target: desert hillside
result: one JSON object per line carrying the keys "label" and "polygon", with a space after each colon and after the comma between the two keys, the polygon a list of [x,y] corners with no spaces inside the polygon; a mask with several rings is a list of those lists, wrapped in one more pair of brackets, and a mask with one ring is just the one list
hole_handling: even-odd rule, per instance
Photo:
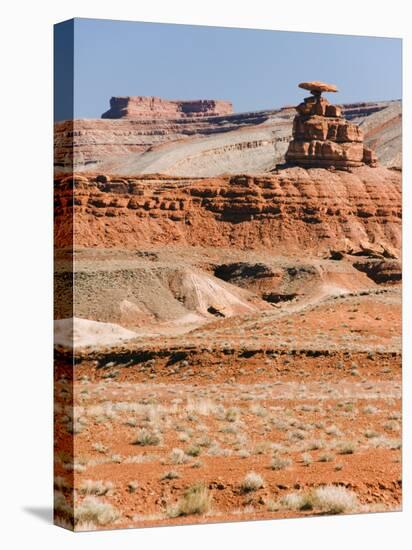
{"label": "desert hillside", "polygon": [[[97,170],[125,176],[154,173],[163,173],[175,176],[214,176],[223,174],[256,173],[269,171],[283,161],[292,133],[292,124],[295,111],[291,106],[282,109],[242,113],[226,113],[212,116],[176,118],[176,114],[163,110],[150,112],[143,117],[124,116],[116,112],[116,118],[95,119],[60,122],[55,125],[55,167],[57,171],[71,172],[72,163],[76,172]],[[401,101],[350,104],[343,106],[343,113],[347,119],[359,124],[365,131],[365,143],[374,149],[383,165],[401,168]]]}

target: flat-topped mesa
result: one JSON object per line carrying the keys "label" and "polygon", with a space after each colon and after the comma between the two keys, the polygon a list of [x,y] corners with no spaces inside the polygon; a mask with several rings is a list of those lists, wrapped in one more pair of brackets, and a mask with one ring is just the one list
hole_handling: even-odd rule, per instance
{"label": "flat-topped mesa", "polygon": [[222,116],[233,113],[233,108],[232,103],[228,101],[211,99],[187,100],[168,100],[152,96],[130,96],[126,97],[112,97],[110,100],[110,109],[102,114],[102,118],[117,119],[123,119],[123,118],[140,120],[145,119],[167,119],[198,118]]}
{"label": "flat-topped mesa", "polygon": [[321,96],[322,92],[337,92],[337,86],[315,81],[302,83],[298,86],[310,91],[312,95],[304,99],[303,103],[299,104],[296,108],[298,114],[294,117],[293,128],[293,138],[289,145],[285,158],[288,164],[306,167],[315,167],[344,169],[364,165],[376,166],[377,160],[375,153],[363,145],[363,133],[359,126],[346,120],[343,116],[340,106],[330,104],[326,99]]}

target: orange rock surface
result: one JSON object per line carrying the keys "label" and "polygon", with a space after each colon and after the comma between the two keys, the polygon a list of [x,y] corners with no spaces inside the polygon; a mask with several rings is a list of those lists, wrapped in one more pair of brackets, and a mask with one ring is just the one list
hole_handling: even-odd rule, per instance
{"label": "orange rock surface", "polygon": [[137,176],[133,178],[94,176],[61,177],[56,180],[56,243],[60,246],[70,246],[74,222],[76,245],[95,247],[122,247],[131,248],[149,244],[175,244],[248,248],[267,248],[287,253],[304,250],[313,254],[322,254],[331,249],[357,249],[370,243],[399,249],[401,240],[401,175],[393,170],[364,166],[348,172],[319,169],[287,168],[272,174],[210,178],[170,178],[163,176]]}

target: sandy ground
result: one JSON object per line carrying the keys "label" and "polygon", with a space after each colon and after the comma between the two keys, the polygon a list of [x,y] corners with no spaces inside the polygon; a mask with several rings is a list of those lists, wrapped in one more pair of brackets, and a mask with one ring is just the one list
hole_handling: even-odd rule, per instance
{"label": "sandy ground", "polygon": [[54,323],[54,340],[56,345],[77,348],[87,346],[101,346],[117,344],[123,341],[137,337],[136,333],[112,323],[101,323],[93,320],[77,318],[58,319]]}
{"label": "sandy ground", "polygon": [[[222,361],[220,369],[205,356],[195,366],[182,360],[168,367],[156,359],[126,366],[109,360],[97,370],[94,363],[85,361],[77,366],[74,390],[74,421],[69,417],[69,407],[64,398],[70,399],[69,383],[62,376],[56,388],[60,398],[57,415],[63,440],[67,431],[74,431],[74,480],[67,453],[57,454],[56,474],[69,484],[74,481],[77,507],[88,497],[81,491],[88,483],[93,494],[93,482],[102,482],[111,488],[99,499],[113,506],[120,515],[115,521],[107,523],[106,527],[144,526],[168,523],[187,523],[306,515],[321,512],[289,509],[284,502],[285,495],[301,493],[323,485],[340,485],[355,493],[357,498],[356,512],[398,509],[401,497],[401,453],[400,448],[401,376],[399,355],[387,354],[374,357],[354,353],[348,357],[263,354]],[[200,481],[209,489],[212,503],[207,513],[176,518],[170,517],[170,510],[182,497],[186,489]],[[254,491],[242,491],[242,481],[250,471],[262,476],[263,486]],[[143,432],[156,437],[145,444],[133,444]],[[166,377],[161,375],[166,369],[170,371]]]}
{"label": "sandy ground", "polygon": [[[76,349],[76,363],[73,370],[70,358],[61,346],[56,356],[56,455],[55,474],[57,522],[69,525],[74,506],[75,527],[79,530],[244,520],[324,514],[396,510],[401,506],[401,287],[376,285],[349,265],[313,260],[316,269],[303,268],[295,278],[279,278],[277,269],[284,273],[298,260],[276,258],[269,287],[278,281],[278,292],[296,292],[296,298],[269,306],[261,297],[267,290],[267,280],[232,281],[223,285],[236,304],[240,297],[253,308],[236,310],[225,316],[206,313],[216,287],[208,283],[213,272],[210,252],[196,259],[196,268],[209,275],[203,279],[180,277],[180,304],[188,315],[199,316],[181,330],[171,330],[173,319],[160,321],[170,327],[161,337],[152,335],[156,316],[134,327],[132,318],[123,330],[142,331],[141,335],[123,343],[108,341],[103,345]],[[99,254],[82,265],[83,272],[97,266]],[[326,504],[315,495],[323,486],[328,496]],[[105,323],[85,324],[85,328],[101,329]],[[183,313],[173,301],[169,311]],[[158,258],[151,259],[155,270],[160,269]],[[112,258],[111,262],[127,262],[124,258]],[[108,269],[118,274],[119,264]]]}

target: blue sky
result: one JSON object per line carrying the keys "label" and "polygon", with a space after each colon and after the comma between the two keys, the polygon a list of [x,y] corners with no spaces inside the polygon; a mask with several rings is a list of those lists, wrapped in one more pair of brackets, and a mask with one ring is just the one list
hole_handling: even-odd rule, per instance
{"label": "blue sky", "polygon": [[109,97],[119,95],[155,95],[170,99],[214,98],[232,100],[236,112],[279,107],[288,104],[296,104],[305,96],[305,92],[297,88],[298,83],[305,80],[321,80],[336,84],[341,91],[332,98],[339,103],[394,99],[401,98],[401,39],[242,29],[85,19],[76,19],[74,27],[74,70],[75,74],[74,93],[74,117],[79,118],[96,118],[109,108]]}

